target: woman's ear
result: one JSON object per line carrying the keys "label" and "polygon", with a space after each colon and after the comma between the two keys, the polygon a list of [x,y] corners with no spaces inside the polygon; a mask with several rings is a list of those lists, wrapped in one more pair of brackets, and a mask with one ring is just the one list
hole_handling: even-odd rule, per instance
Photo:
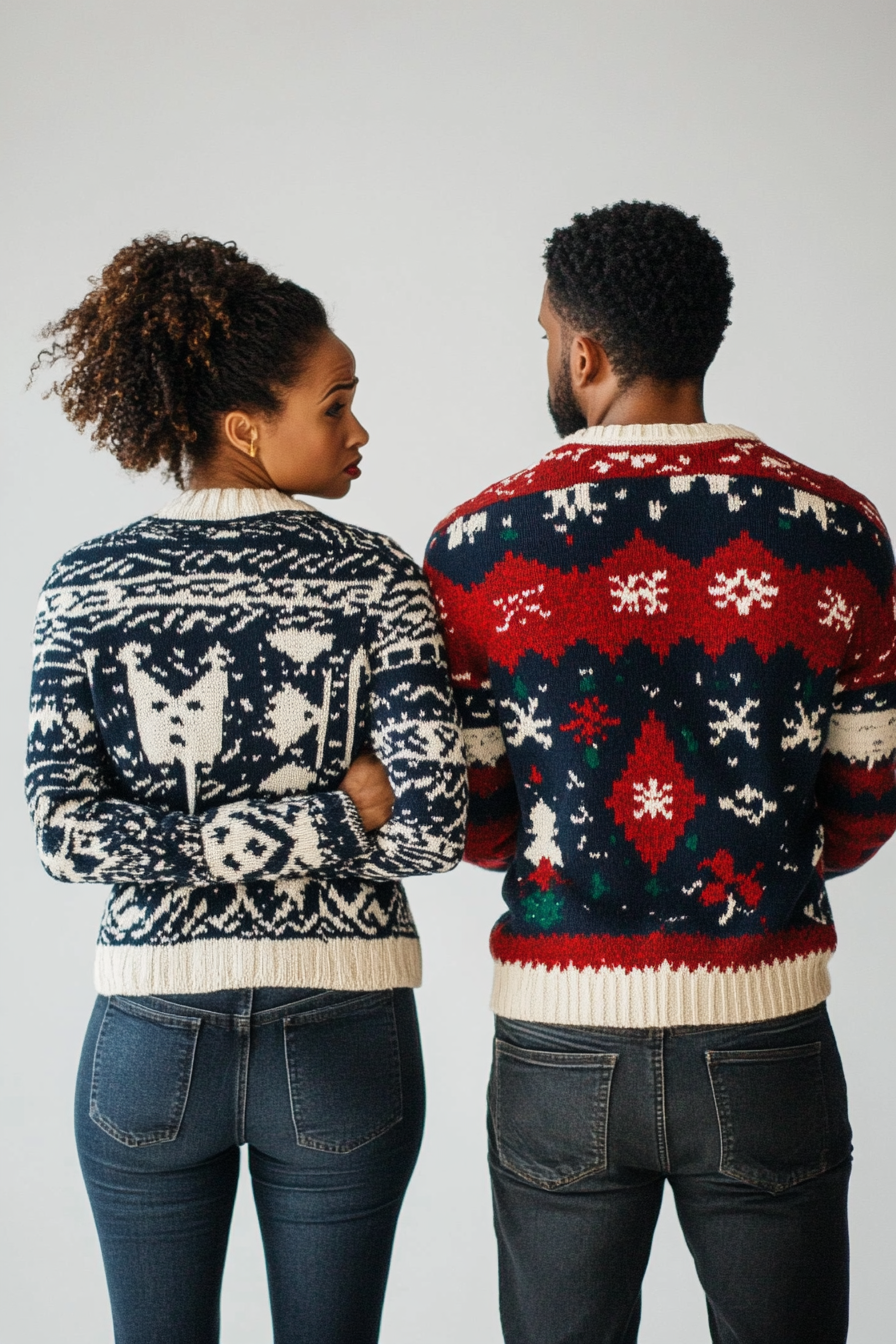
{"label": "woman's ear", "polygon": [[224,416],[222,424],[223,435],[230,445],[247,456],[254,458],[257,454],[258,448],[258,427],[245,412],[237,411],[230,411]]}

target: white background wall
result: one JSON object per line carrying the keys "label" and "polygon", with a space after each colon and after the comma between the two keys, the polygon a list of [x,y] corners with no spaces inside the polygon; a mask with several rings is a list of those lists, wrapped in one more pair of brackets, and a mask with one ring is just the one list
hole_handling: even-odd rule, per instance
{"label": "white background wall", "polygon": [[[31,623],[36,595],[51,563],[66,547],[153,510],[171,491],[156,479],[129,480],[65,424],[56,405],[23,390],[40,325],[83,297],[87,281],[132,236],[159,229],[233,238],[254,257],[319,292],[359,361],[358,412],[372,433],[362,480],[335,513],[391,532],[419,557],[431,526],[453,503],[553,446],[537,325],[543,238],[574,212],[625,197],[669,201],[700,215],[727,247],[737,284],[732,329],[709,379],[707,416],[751,428],[777,447],[868,492],[896,526],[894,451],[893,5],[881,0],[479,0],[319,0],[21,1],[6,8],[2,80],[6,133],[0,175],[6,222],[0,261],[3,456],[2,865],[0,1000],[3,1018],[0,1336],[11,1344],[100,1344],[111,1337],[99,1256],[70,1133],[70,1094],[91,991],[92,946],[103,892],[58,886],[39,871],[19,794]],[[401,1223],[382,1336],[386,1344],[499,1342],[482,1116],[489,1052],[487,931],[499,909],[498,878],[468,870],[411,885],[428,971],[420,1002],[429,1073],[430,1113],[426,1142]],[[858,1151],[852,1198],[855,1344],[891,1339],[893,974],[895,846],[832,891],[840,935],[831,1008],[846,1062]],[[698,1284],[667,1206],[645,1288],[645,1344],[682,1344],[708,1337]],[[260,1253],[249,1201],[241,1195],[225,1287],[224,1344],[253,1344],[270,1338]]]}

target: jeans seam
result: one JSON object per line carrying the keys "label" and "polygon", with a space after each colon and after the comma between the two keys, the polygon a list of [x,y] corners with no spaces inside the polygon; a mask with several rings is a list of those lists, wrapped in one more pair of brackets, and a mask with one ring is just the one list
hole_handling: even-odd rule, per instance
{"label": "jeans seam", "polygon": [[665,1044],[665,1032],[661,1030],[659,1034],[658,1051],[654,1054],[655,1108],[656,1132],[661,1171],[668,1173],[670,1169],[666,1120],[664,1056]]}
{"label": "jeans seam", "polygon": [[713,1100],[713,1104],[716,1116],[719,1139],[719,1158],[718,1169],[720,1174],[725,1174],[726,1140],[725,1130],[723,1126],[722,1110],[716,1090],[712,1066],[712,1051],[705,1051],[704,1056]]}
{"label": "jeans seam", "polygon": [[103,1016],[97,1034],[91,1065],[91,1081],[89,1097],[89,1114],[92,1118],[97,1102],[97,1065],[100,1048],[103,1037],[103,1029],[109,1010],[111,1002],[111,998],[107,1000]]}
{"label": "jeans seam", "polygon": [[605,1172],[609,1165],[609,1121],[611,1094],[614,1075],[619,1056],[618,1054],[613,1057],[613,1061],[610,1067],[605,1089],[600,1095],[602,1124],[600,1138],[600,1147],[598,1151],[598,1158],[601,1172]]}
{"label": "jeans seam", "polygon": [[238,1082],[237,1098],[236,1139],[238,1147],[246,1143],[246,1115],[248,1084],[248,1075],[251,1051],[252,1017],[252,1008],[254,1000],[254,991],[250,989],[247,1015],[236,1018],[237,1037],[239,1044]]}
{"label": "jeans seam", "polygon": [[113,1008],[128,1016],[162,1025],[179,1027],[186,1023],[197,1023],[201,1020],[199,1014],[191,1011],[187,1008],[181,1013],[162,1012],[135,1001],[133,997],[115,995],[111,995],[108,1000],[106,1012]]}

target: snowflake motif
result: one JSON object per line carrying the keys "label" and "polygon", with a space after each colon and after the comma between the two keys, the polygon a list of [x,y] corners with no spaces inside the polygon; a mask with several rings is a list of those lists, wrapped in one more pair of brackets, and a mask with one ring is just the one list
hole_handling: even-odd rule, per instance
{"label": "snowflake motif", "polygon": [[734,603],[739,614],[743,616],[749,615],[753,604],[758,602],[761,608],[770,609],[774,603],[770,600],[778,595],[779,588],[770,583],[770,573],[762,570],[758,577],[751,576],[746,568],[739,568],[734,575],[730,576],[720,572],[715,573],[716,586],[710,586],[707,591],[715,600],[715,606],[721,610]]}
{"label": "snowflake motif", "polygon": [[781,743],[782,750],[790,750],[805,742],[812,753],[821,745],[822,733],[819,724],[826,711],[824,706],[807,713],[801,702],[797,701],[795,707],[799,716],[796,720],[784,719],[783,726],[792,730],[790,735],[783,736]]}
{"label": "snowflake motif", "polygon": [[497,633],[506,633],[515,619],[520,625],[525,626],[529,616],[539,615],[543,620],[549,618],[552,613],[541,606],[538,596],[544,591],[544,583],[534,588],[526,589],[521,592],[493,599],[493,603],[500,611],[505,623],[495,627]]}
{"label": "snowflake motif", "polygon": [[537,718],[539,697],[529,697],[525,706],[512,699],[503,699],[500,703],[502,708],[509,710],[514,720],[504,727],[504,734],[507,744],[513,747],[519,747],[526,739],[531,738],[539,745],[549,749],[552,742],[550,734],[544,731],[552,726],[552,720],[548,718]]}
{"label": "snowflake motif", "polygon": [[659,786],[657,778],[651,777],[645,783],[638,781],[633,783],[632,790],[634,800],[633,817],[638,821],[648,814],[652,819],[660,816],[672,822],[674,816],[673,807],[673,786],[669,782]]}
{"label": "snowflake motif", "polygon": [[826,587],[824,597],[819,599],[817,605],[823,614],[819,619],[820,624],[843,631],[845,633],[851,632],[855,622],[855,608],[849,606],[841,593],[833,591],[830,587]]}
{"label": "snowflake motif", "polygon": [[600,703],[597,697],[588,697],[582,703],[571,702],[570,707],[580,716],[567,723],[559,725],[561,731],[573,733],[575,743],[585,742],[594,747],[597,740],[605,741],[608,737],[605,729],[620,724],[620,718],[607,718],[608,706]]}
{"label": "snowflake motif", "polygon": [[669,605],[660,599],[670,590],[663,582],[667,577],[667,570],[655,570],[649,575],[644,572],[630,573],[624,580],[621,575],[611,576],[609,582],[614,603],[613,608],[614,612],[632,611],[640,615],[642,601],[644,614],[652,615],[659,611],[665,614]]}
{"label": "snowflake motif", "polygon": [[759,707],[760,701],[748,698],[740,709],[731,709],[727,701],[709,700],[709,705],[719,710],[725,716],[708,724],[714,735],[710,739],[710,744],[717,747],[732,732],[742,732],[748,745],[756,749],[759,745],[758,733],[759,723],[746,718],[749,711]]}

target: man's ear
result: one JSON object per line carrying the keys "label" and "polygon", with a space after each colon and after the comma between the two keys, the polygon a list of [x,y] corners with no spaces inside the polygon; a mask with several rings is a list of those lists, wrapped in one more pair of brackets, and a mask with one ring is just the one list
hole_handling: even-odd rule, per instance
{"label": "man's ear", "polygon": [[612,375],[612,368],[605,350],[601,343],[588,335],[577,334],[573,336],[570,348],[570,373],[573,389],[579,391],[604,381]]}

